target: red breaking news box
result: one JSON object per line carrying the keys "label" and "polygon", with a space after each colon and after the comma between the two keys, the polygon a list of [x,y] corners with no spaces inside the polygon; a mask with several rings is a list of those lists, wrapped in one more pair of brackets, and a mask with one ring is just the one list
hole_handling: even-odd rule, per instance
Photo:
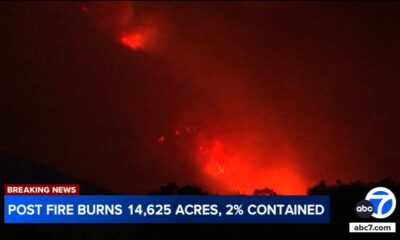
{"label": "red breaking news box", "polygon": [[80,195],[80,184],[5,184],[4,194],[7,195]]}

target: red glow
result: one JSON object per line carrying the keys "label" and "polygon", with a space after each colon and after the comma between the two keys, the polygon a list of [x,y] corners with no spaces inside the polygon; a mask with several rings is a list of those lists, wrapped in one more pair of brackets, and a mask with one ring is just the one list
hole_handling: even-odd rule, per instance
{"label": "red glow", "polygon": [[[235,193],[246,194],[253,194],[255,189],[271,188],[279,194],[306,194],[307,183],[298,172],[295,164],[297,160],[295,154],[290,150],[285,148],[279,149],[274,147],[266,156],[256,149],[261,147],[253,144],[236,144],[226,139],[221,139],[217,138],[211,139],[207,137],[208,134],[197,133],[190,129],[185,127],[183,132],[178,128],[173,132],[175,136],[183,135],[185,137],[181,140],[177,139],[173,144],[177,144],[191,153],[201,175],[199,180],[209,191],[221,194],[231,194]],[[165,141],[165,136],[159,137],[159,143]],[[267,146],[262,147],[269,148]]]}
{"label": "red glow", "polygon": [[[101,28],[109,32],[122,44],[135,51],[150,53],[158,52],[154,56],[166,57],[167,62],[172,62],[171,67],[177,81],[180,81],[181,70],[185,72],[182,76],[186,76],[187,71],[191,72],[191,77],[183,81],[192,81],[191,87],[203,86],[200,82],[206,82],[201,90],[215,96],[214,103],[222,108],[223,114],[232,112],[238,115],[238,119],[221,120],[211,114],[199,114],[200,125],[217,125],[212,127],[207,127],[200,133],[197,125],[183,125],[179,122],[174,124],[175,129],[170,129],[168,135],[160,135],[157,140],[159,144],[164,143],[168,137],[168,144],[164,144],[162,148],[176,144],[190,155],[184,156],[185,161],[189,157],[200,174],[197,180],[211,192],[224,193],[236,193],[251,194],[256,189],[270,187],[280,194],[304,194],[307,186],[296,165],[299,161],[291,151],[291,145],[286,140],[282,140],[274,135],[276,130],[274,126],[262,128],[252,121],[258,121],[258,117],[246,115],[249,103],[252,109],[267,107],[253,104],[252,100],[247,101],[248,97],[253,95],[255,89],[245,87],[246,75],[240,65],[226,65],[220,63],[213,58],[214,54],[224,48],[225,43],[219,47],[215,42],[194,42],[199,44],[198,48],[205,51],[193,51],[192,44],[181,38],[176,38],[166,32],[171,30],[168,23],[162,23],[164,18],[154,15],[149,17],[133,14],[132,3],[122,3],[114,10],[103,15],[99,14],[98,21]],[[240,130],[227,136],[221,136],[210,129],[221,129],[224,133],[225,127],[238,122],[243,122],[255,128]],[[220,91],[222,85],[225,89],[226,82],[232,83],[232,91]],[[221,60],[231,59],[229,55],[223,57],[225,51],[221,50]],[[251,135],[256,135],[256,141],[239,140],[245,138],[255,138]],[[170,47],[164,49],[163,44]],[[159,26],[168,26],[165,29]],[[190,116],[192,111],[187,111]],[[90,11],[94,12],[92,6]],[[213,73],[217,69],[217,74]],[[214,123],[215,119],[219,123]]]}
{"label": "red glow", "polygon": [[157,139],[158,143],[162,143],[165,142],[166,138],[162,135]]}
{"label": "red glow", "polygon": [[242,194],[252,194],[255,189],[260,189],[266,187],[270,187],[280,194],[306,194],[306,184],[298,174],[293,166],[285,165],[267,168],[254,165],[251,160],[255,155],[244,150],[227,149],[221,140],[216,139],[207,147],[200,145],[198,149],[200,164],[206,177],[216,182],[219,187],[209,186],[218,192],[233,193],[238,192]]}
{"label": "red glow", "polygon": [[121,43],[133,49],[138,49],[143,47],[144,39],[144,38],[143,34],[139,33],[131,33],[133,34],[128,34],[121,37],[120,39]]}
{"label": "red glow", "polygon": [[155,39],[157,36],[157,27],[154,25],[152,20],[147,18],[147,15],[143,16],[143,15],[138,16],[134,14],[134,6],[132,2],[128,1],[123,1],[115,3],[107,2],[98,3],[90,5],[90,15],[89,12],[89,7],[83,4],[80,8],[82,12],[87,12],[90,17],[94,18],[100,29],[111,35],[120,43],[134,50],[141,50],[152,51],[155,46]]}
{"label": "red glow", "polygon": [[205,170],[207,174],[212,175],[221,175],[225,173],[225,161],[227,160],[227,156],[225,155],[222,143],[218,140],[215,140],[209,152],[207,153],[208,157],[208,161],[205,166]]}

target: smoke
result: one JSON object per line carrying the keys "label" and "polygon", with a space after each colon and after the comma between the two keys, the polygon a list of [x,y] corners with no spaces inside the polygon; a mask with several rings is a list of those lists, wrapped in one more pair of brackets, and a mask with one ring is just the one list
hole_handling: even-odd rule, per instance
{"label": "smoke", "polygon": [[[87,10],[95,9],[93,16],[99,26],[134,51],[139,49],[152,56],[163,60],[165,69],[173,78],[172,86],[177,84],[182,86],[175,95],[183,95],[179,92],[196,88],[197,95],[190,97],[181,105],[168,129],[172,134],[161,132],[159,136],[155,137],[156,141],[165,145],[174,138],[186,138],[185,141],[173,140],[174,146],[186,152],[187,161],[193,161],[191,167],[200,174],[187,181],[200,183],[210,190],[222,193],[230,193],[234,192],[251,193],[255,188],[271,187],[280,193],[291,194],[305,193],[307,183],[298,167],[298,153],[283,131],[282,127],[276,120],[273,111],[263,99],[244,60],[237,57],[237,51],[245,51],[248,46],[239,39],[233,38],[237,34],[241,34],[242,29],[232,28],[232,22],[223,15],[227,10],[220,7],[214,8],[214,12],[207,13],[208,9],[203,5],[186,6],[170,4],[160,4],[153,6],[146,4],[136,6],[128,2],[113,6],[97,4]],[[162,37],[157,38],[157,33],[163,32]],[[282,176],[286,177],[284,183],[280,180]],[[186,143],[188,138],[191,143]],[[200,7],[203,11],[197,11]]]}

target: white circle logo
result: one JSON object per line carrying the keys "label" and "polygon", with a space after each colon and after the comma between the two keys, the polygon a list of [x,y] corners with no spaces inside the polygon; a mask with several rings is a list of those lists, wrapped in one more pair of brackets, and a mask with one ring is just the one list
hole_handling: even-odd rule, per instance
{"label": "white circle logo", "polygon": [[371,202],[374,210],[372,216],[375,218],[379,219],[383,219],[388,217],[394,212],[396,205],[396,200],[395,196],[392,191],[384,187],[377,187],[369,191],[365,199]]}

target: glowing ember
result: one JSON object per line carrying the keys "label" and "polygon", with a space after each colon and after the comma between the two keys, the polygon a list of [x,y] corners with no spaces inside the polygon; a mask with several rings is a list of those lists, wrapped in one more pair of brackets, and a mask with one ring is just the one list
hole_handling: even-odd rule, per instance
{"label": "glowing ember", "polygon": [[120,39],[121,43],[133,49],[138,49],[143,47],[144,39],[144,35],[140,33],[131,33],[133,34],[128,34],[121,37]]}

